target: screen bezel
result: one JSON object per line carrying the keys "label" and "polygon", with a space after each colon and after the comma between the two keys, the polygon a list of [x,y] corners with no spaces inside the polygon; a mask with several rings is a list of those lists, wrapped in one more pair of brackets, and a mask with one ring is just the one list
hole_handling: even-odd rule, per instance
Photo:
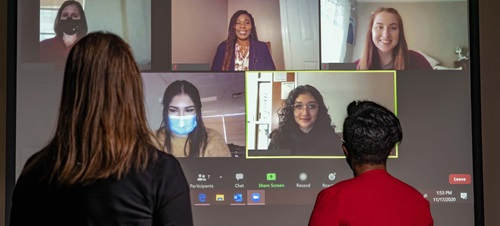
{"label": "screen bezel", "polygon": [[[473,150],[472,149],[473,165],[474,211],[474,219],[475,225],[484,225],[484,208],[483,185],[482,152],[481,117],[480,86],[479,45],[479,7],[478,0],[468,0],[469,20],[470,61],[471,65],[470,69],[471,93],[471,107],[472,119],[471,117]],[[18,34],[17,21],[18,0],[7,0],[7,41],[6,96],[6,132],[5,153],[6,157],[5,172],[5,224],[8,225],[10,217],[10,209],[12,202],[12,193],[15,185],[16,141],[16,109],[17,73],[17,43]]]}

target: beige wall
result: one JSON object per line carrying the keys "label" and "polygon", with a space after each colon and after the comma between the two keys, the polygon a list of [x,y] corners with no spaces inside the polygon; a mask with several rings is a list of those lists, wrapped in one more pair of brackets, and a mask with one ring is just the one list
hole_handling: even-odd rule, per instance
{"label": "beige wall", "polygon": [[498,91],[500,86],[500,54],[500,31],[497,26],[500,20],[500,2],[497,0],[479,0],[480,30],[480,57],[481,61],[480,65],[481,75],[481,94],[482,126],[483,174],[485,217],[485,225],[500,225],[500,216],[498,213],[500,209],[500,179],[498,165],[500,158],[500,143],[498,143],[500,123],[500,92]]}
{"label": "beige wall", "polygon": [[279,0],[256,0],[252,1],[236,0],[213,0],[209,1],[199,0],[185,0],[181,1],[172,1],[172,63],[177,64],[187,63],[206,64],[211,65],[217,49],[218,45],[227,38],[227,33],[230,17],[238,10],[243,9],[251,13],[254,18],[256,24],[259,40],[266,42],[271,42],[272,56],[274,62],[277,69],[284,69],[283,44],[282,46],[281,26]]}
{"label": "beige wall", "polygon": [[257,30],[258,37],[260,41],[269,42],[271,43],[272,57],[274,63],[277,70],[284,70],[284,60],[282,38],[279,0],[254,0],[250,1],[246,0],[228,0],[229,3],[227,16],[229,21],[232,15],[239,10],[247,10],[254,18]]}
{"label": "beige wall", "polygon": [[392,7],[398,10],[402,18],[405,31],[405,35],[409,48],[413,50],[419,50],[436,59],[445,67],[454,67],[453,63],[457,58],[455,52],[455,48],[459,46],[468,48],[468,19],[467,2],[427,2],[405,3],[358,3],[356,8],[357,14],[356,44],[353,49],[352,60],[358,59],[362,53],[371,12],[380,7]]}
{"label": "beige wall", "polygon": [[208,1],[198,0],[182,0],[178,1],[172,1],[172,63],[184,63],[211,64],[215,55],[218,45],[227,38],[227,28],[228,20],[227,16],[228,8],[228,0],[212,0]]}

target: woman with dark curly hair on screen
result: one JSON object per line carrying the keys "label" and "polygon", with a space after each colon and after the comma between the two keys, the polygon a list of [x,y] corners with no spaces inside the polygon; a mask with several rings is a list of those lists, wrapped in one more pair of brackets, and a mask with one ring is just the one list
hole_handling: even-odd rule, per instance
{"label": "woman with dark curly hair on screen", "polygon": [[387,8],[381,7],[374,11],[371,16],[365,41],[365,46],[361,58],[355,62],[358,70],[434,70],[425,57],[415,51],[409,50],[405,37],[402,18],[396,9],[392,8]]}
{"label": "woman with dark curly hair on screen", "polygon": [[89,34],[78,42],[69,54],[65,70],[59,114],[55,135],[45,148],[29,158],[18,180],[13,193],[10,225],[171,225],[193,225],[189,189],[183,170],[176,158],[155,148],[154,136],[148,127],[141,74],[136,64],[129,46],[119,37],[113,34],[99,32]]}
{"label": "woman with dark curly hair on screen", "polygon": [[258,70],[275,70],[275,66],[273,61],[267,44],[258,40],[254,19],[251,14],[244,10],[239,10],[231,17],[229,26],[227,39],[218,46],[216,54],[213,61],[211,71],[235,71]]}
{"label": "woman with dark curly hair on screen", "polygon": [[276,150],[286,150],[290,151],[290,155],[299,156],[343,156],[341,139],[335,132],[335,127],[332,123],[328,110],[319,91],[314,87],[310,85],[302,85],[297,87],[289,93],[287,100],[283,102],[283,107],[278,110],[279,122],[279,127],[270,134],[271,142],[268,147],[269,151]]}

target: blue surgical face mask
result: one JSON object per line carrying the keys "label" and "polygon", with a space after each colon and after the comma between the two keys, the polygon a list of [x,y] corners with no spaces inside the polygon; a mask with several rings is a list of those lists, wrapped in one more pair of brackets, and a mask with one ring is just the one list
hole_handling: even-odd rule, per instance
{"label": "blue surgical face mask", "polygon": [[169,115],[168,114],[168,119],[170,130],[173,133],[177,135],[186,135],[193,131],[196,127],[197,126],[196,115],[177,116]]}

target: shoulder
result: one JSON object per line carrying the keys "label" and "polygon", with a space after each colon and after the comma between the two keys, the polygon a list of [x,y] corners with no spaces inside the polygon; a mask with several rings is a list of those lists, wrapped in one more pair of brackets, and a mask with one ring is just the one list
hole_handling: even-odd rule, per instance
{"label": "shoulder", "polygon": [[409,59],[409,63],[410,63],[409,67],[411,67],[408,69],[418,69],[433,70],[432,66],[431,65],[427,59],[421,54],[415,51],[411,50],[410,49],[408,53]]}
{"label": "shoulder", "polygon": [[[151,156],[156,156],[152,160],[151,164],[147,164],[152,167],[153,172],[153,175],[157,175],[159,178],[164,177],[169,175],[171,176],[175,176],[179,175],[179,172],[182,172],[182,169],[179,162],[176,157],[153,147],[148,150],[151,152]],[[183,175],[182,173],[180,174]]]}
{"label": "shoulder", "polygon": [[423,60],[421,59],[425,60],[425,57],[416,51],[412,50],[408,50],[408,52],[410,59],[418,59]]}
{"label": "shoulder", "polygon": [[259,41],[255,41],[254,44],[259,47],[267,47],[267,43],[265,42]]}
{"label": "shoulder", "polygon": [[326,123],[319,126],[318,127],[318,131],[315,131],[315,133],[324,139],[327,138],[329,138],[329,142],[340,142],[340,137],[335,131],[335,127],[329,124]]}
{"label": "shoulder", "polygon": [[347,180],[341,181],[329,187],[324,189],[319,193],[317,198],[318,200],[322,200],[324,202],[332,202],[336,200],[338,201],[342,197],[348,196],[348,194],[353,186],[353,179],[349,179]]}
{"label": "shoulder", "polygon": [[392,190],[391,194],[396,196],[399,197],[399,200],[412,206],[416,209],[427,210],[425,211],[429,210],[429,201],[422,195],[423,194],[410,185],[396,178],[395,179],[399,185],[394,187]]}
{"label": "shoulder", "polygon": [[178,162],[176,158],[172,155],[165,152],[163,152],[155,148],[150,148],[152,149],[148,149],[152,152],[156,152],[154,153],[158,156],[157,157],[158,162]]}
{"label": "shoulder", "polygon": [[270,133],[269,137],[274,144],[278,147],[280,147],[282,142],[289,143],[288,141],[292,142],[295,140],[290,138],[294,130],[292,128],[283,126],[283,127],[274,130]]}
{"label": "shoulder", "polygon": [[218,51],[222,50],[220,51],[225,51],[227,43],[227,40],[222,41],[218,46],[217,49]]}
{"label": "shoulder", "polygon": [[329,133],[328,131],[328,137],[325,139],[328,139],[331,146],[333,150],[336,150],[332,153],[330,154],[334,155],[344,156],[344,153],[342,149],[342,141],[340,135],[336,133],[334,128],[333,127]]}
{"label": "shoulder", "polygon": [[356,67],[356,69],[358,69],[360,62],[361,59],[356,59],[358,60],[354,61],[354,63]]}
{"label": "shoulder", "polygon": [[43,40],[39,43],[42,45],[43,44],[52,43],[58,41],[59,38],[57,36],[55,37]]}
{"label": "shoulder", "polygon": [[51,163],[50,159],[47,154],[49,150],[45,147],[44,149],[37,152],[30,157],[28,159],[25,164],[23,168],[23,172],[21,173],[21,177],[24,176],[28,176],[37,175],[34,177],[40,177],[45,173],[47,173],[47,170],[52,166]]}
{"label": "shoulder", "polygon": [[342,181],[328,188],[321,190],[316,199],[312,213],[309,221],[309,225],[345,225],[344,219],[350,214],[353,203],[352,203],[349,197],[346,198],[345,192],[350,190],[344,188],[348,181]]}
{"label": "shoulder", "polygon": [[43,40],[40,43],[40,47],[41,49],[45,48],[49,48],[55,46],[63,45],[62,40],[60,37],[57,36],[55,37]]}
{"label": "shoulder", "polygon": [[428,202],[419,191],[412,186],[402,181],[385,171],[382,175],[382,173],[372,174],[371,177],[371,181],[376,180],[376,181],[384,184],[385,188],[381,189],[388,191],[392,194],[398,197],[406,203],[410,203],[426,205]]}
{"label": "shoulder", "polygon": [[224,138],[220,133],[213,129],[207,128],[206,127],[207,137],[207,146],[205,152],[206,150],[204,157],[231,157],[231,153],[228,146],[227,145]]}
{"label": "shoulder", "polygon": [[221,134],[217,131],[213,129],[209,128],[205,128],[205,129],[207,133],[207,135],[209,139],[212,138],[222,138],[222,134]]}
{"label": "shoulder", "polygon": [[227,145],[226,144],[223,135],[221,134],[217,131],[213,129],[209,128],[205,128],[207,133],[207,139],[208,145],[219,144]]}
{"label": "shoulder", "polygon": [[269,50],[268,46],[266,42],[259,41],[255,41],[253,44],[255,45],[255,49],[257,49],[258,51],[262,51],[266,50],[265,51],[269,52]]}
{"label": "shoulder", "polygon": [[339,182],[323,190],[327,193],[334,194],[339,193],[347,189],[349,189],[353,187],[355,183],[355,178],[350,178],[352,179],[347,179]]}
{"label": "shoulder", "polygon": [[154,132],[154,136],[156,137],[152,137],[152,140],[155,147],[160,150],[163,150],[164,146],[165,137],[166,137],[165,129],[159,129]]}
{"label": "shoulder", "polygon": [[58,41],[59,43],[60,41],[58,37],[53,37],[53,38],[42,40],[39,45],[40,45],[40,48],[43,52],[43,50],[47,50],[52,48],[58,45]]}
{"label": "shoulder", "polygon": [[42,151],[39,151],[34,154],[27,160],[26,165],[31,164],[34,162],[32,161],[36,161],[36,159],[39,159],[42,155],[43,157],[44,150],[40,150]]}
{"label": "shoulder", "polygon": [[410,196],[412,196],[416,198],[418,200],[426,201],[425,199],[419,191],[412,186],[403,181],[399,180],[398,178],[394,177],[391,174],[391,176],[395,182],[399,187],[397,190],[401,191],[403,194],[403,192]]}

